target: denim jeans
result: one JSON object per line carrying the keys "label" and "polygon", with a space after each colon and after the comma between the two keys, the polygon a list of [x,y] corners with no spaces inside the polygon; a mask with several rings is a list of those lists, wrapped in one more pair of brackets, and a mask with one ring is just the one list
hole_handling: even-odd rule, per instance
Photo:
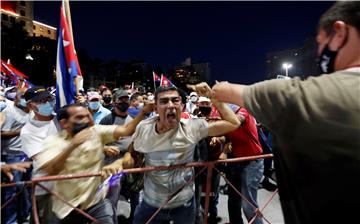
{"label": "denim jeans", "polygon": [[[85,210],[86,214],[87,213],[99,221],[99,223],[104,224],[115,224],[113,218],[114,213],[113,212],[113,208],[111,203],[109,199],[104,199],[99,202],[91,207]],[[77,224],[94,223],[87,219],[86,217],[79,213],[75,210],[73,210],[70,214],[63,219],[61,220],[56,217],[53,219],[52,224]]]}
{"label": "denim jeans", "polygon": [[[23,189],[23,186],[19,186],[9,187],[3,188],[1,191],[2,203],[4,203],[13,197],[18,192],[22,190],[24,191],[19,195],[18,195],[16,199],[6,206],[2,211],[1,219],[1,223],[7,224],[11,224],[16,223],[19,221],[21,222],[29,216],[31,207],[30,194],[31,189],[27,188]],[[14,163],[28,161],[28,159],[24,153],[19,153],[15,155],[2,155],[2,160],[9,164]],[[14,177],[13,182],[27,181],[31,179],[31,169],[28,169],[25,173],[18,171],[13,170],[12,173]],[[5,181],[8,182],[9,180]]]}
{"label": "denim jeans", "polygon": [[[149,224],[162,224],[166,223],[166,224],[170,223],[177,224],[191,224],[195,222],[195,198],[193,197],[187,204],[175,208],[169,209],[162,209],[154,218]],[[157,210],[158,208],[152,206],[146,203],[143,199],[140,204],[136,207],[133,224],[143,224],[147,222],[150,218]]]}
{"label": "denim jeans", "polygon": [[[228,169],[226,175],[230,182],[244,195],[246,199],[250,202],[258,209],[257,196],[257,192],[260,181],[263,174],[264,166],[263,159],[258,159],[258,160],[243,162],[235,164],[228,164]],[[243,224],[241,209],[242,207],[247,220],[250,221],[255,215],[255,210],[249,203],[245,201],[229,186],[228,204],[228,208],[230,223],[235,224]],[[258,224],[263,224],[262,219],[257,217],[253,223]]]}

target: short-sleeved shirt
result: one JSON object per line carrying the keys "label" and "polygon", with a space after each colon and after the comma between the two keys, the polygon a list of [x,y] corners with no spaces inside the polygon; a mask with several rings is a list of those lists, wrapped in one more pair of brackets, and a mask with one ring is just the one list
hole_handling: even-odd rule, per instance
{"label": "short-sleeved shirt", "polygon": [[[191,119],[181,119],[179,126],[159,135],[156,131],[156,123],[160,117],[156,116],[143,121],[138,125],[133,136],[134,150],[145,154],[145,166],[167,166],[176,164],[180,164],[192,162],[194,157],[194,150],[197,142],[208,135],[208,123],[203,119],[189,118]],[[149,204],[155,207],[159,207],[168,199],[170,195],[177,191],[179,188],[193,177],[194,173],[192,168],[158,171],[146,172],[144,176],[144,200]],[[189,184],[172,199],[166,206],[166,208],[173,208],[184,205],[193,197],[194,193],[193,184]]]}
{"label": "short-sleeved shirt", "polygon": [[237,111],[237,114],[241,114],[245,118],[245,122],[241,124],[239,128],[234,131],[227,134],[226,136],[232,143],[232,155],[236,158],[241,157],[261,155],[262,151],[261,145],[258,138],[258,134],[256,125],[255,120],[247,111],[245,108],[241,108],[241,109]]}
{"label": "short-sleeved shirt", "polygon": [[[30,119],[25,125],[22,129],[20,135],[22,143],[21,150],[30,158],[36,155],[43,150],[43,143],[45,139],[49,136],[58,133],[59,127],[56,118],[52,120],[48,121],[39,121],[34,119]],[[47,173],[36,168],[38,167],[36,158],[35,160],[34,158],[33,163],[32,178],[35,178],[48,175]],[[49,193],[38,186],[35,191],[35,195],[43,195]],[[42,184],[48,188],[51,189],[53,185],[53,182],[43,182]]]}
{"label": "short-sleeved shirt", "polygon": [[360,67],[317,77],[311,77],[304,81],[297,78],[289,80],[272,80],[245,87],[243,95],[245,107],[255,118],[274,133],[277,145],[274,156],[281,201],[283,205],[286,223],[321,223],[326,222],[324,218],[329,215],[332,223],[345,223],[344,218],[355,218],[356,210],[360,205],[358,198],[360,198],[360,185],[358,179],[360,175]]}
{"label": "short-sleeved shirt", "polygon": [[102,119],[108,115],[111,114],[111,111],[102,106],[100,106],[100,107],[93,115],[93,119],[95,124],[99,124]]}
{"label": "short-sleeved shirt", "polygon": [[[14,131],[23,127],[29,120],[29,114],[25,112],[19,108],[15,106],[9,106],[2,112],[4,112],[6,117],[3,126],[1,127],[1,131]],[[21,144],[22,146],[20,135],[7,139],[3,138],[1,140],[1,144],[2,154],[7,154],[13,152],[21,152]]]}
{"label": "short-sleeved shirt", "polygon": [[[115,140],[113,135],[116,125],[96,125],[90,128],[93,130],[92,136],[89,136],[88,140],[73,150],[67,158],[64,165],[64,169],[58,174],[63,175],[87,172],[90,173],[99,172],[103,166],[104,158],[103,148],[105,144]],[[54,185],[53,190],[60,195],[67,201],[74,206],[84,210],[90,207],[100,201],[102,197],[96,197],[97,189],[101,181],[101,177],[92,177],[90,178],[70,179],[68,180],[54,181]],[[40,167],[57,156],[67,147],[71,144],[71,138],[64,129],[58,134],[50,136],[45,140],[42,152],[37,155],[38,165]],[[73,209],[59,200],[53,200],[53,212],[61,219],[67,216]]]}

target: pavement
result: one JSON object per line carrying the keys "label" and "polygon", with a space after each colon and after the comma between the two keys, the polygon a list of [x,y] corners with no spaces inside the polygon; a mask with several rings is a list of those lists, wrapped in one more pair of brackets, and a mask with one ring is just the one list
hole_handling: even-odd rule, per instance
{"label": "pavement", "polygon": [[[272,224],[283,224],[284,222],[283,215],[279,199],[279,195],[277,193],[263,211],[263,216]],[[219,198],[218,211],[219,216],[223,219],[218,223],[220,224],[230,223],[229,222],[227,207],[227,195],[220,194]],[[271,196],[273,192],[268,191],[264,189],[258,189],[258,202],[261,209],[264,206]],[[126,217],[128,217],[130,211],[130,207],[128,203],[121,199],[118,204],[118,210],[117,212],[119,215],[122,214]],[[220,185],[224,185],[225,183],[222,177],[221,180]],[[243,216],[244,223],[247,223],[244,214]],[[265,221],[264,219],[264,223],[268,223]]]}
{"label": "pavement", "polygon": [[[265,208],[263,211],[263,216],[272,224],[283,224],[284,222],[283,215],[279,199],[279,197],[278,192]],[[218,223],[221,224],[229,223],[228,213],[227,208],[227,195],[220,194],[219,198],[218,211],[219,216],[223,219]],[[258,192],[258,199],[259,207],[262,208],[266,203],[269,199],[273,193],[264,189],[259,189]],[[220,183],[222,186],[225,182],[222,178]],[[243,215],[243,219],[244,223],[247,223],[244,214]],[[264,223],[268,223],[265,221],[264,219]]]}

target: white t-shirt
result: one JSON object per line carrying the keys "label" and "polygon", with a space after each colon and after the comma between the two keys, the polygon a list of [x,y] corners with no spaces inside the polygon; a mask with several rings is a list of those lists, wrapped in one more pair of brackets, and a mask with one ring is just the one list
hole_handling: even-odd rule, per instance
{"label": "white t-shirt", "polygon": [[[1,131],[14,131],[18,129],[23,127],[29,120],[29,114],[25,112],[19,108],[15,106],[9,106],[2,112],[4,112],[6,117],[2,127],[1,126]],[[22,143],[21,142],[20,135],[7,139],[2,139],[1,142],[2,154],[8,154],[10,149],[10,151],[16,151],[21,152],[21,147]]]}
{"label": "white t-shirt", "polygon": [[[44,144],[43,146],[44,141],[48,136],[56,134],[58,131],[58,125],[56,118],[52,120],[48,121],[40,121],[32,119],[29,120],[22,129],[20,135],[22,143],[21,150],[30,158],[37,154],[43,150]],[[33,178],[39,177],[48,175],[43,171],[39,171],[38,168],[39,166],[37,160],[33,160],[33,169],[32,174]],[[35,195],[43,195],[47,193],[46,191],[37,186]],[[50,189],[52,188],[52,184],[51,180],[50,182],[42,182],[43,185]]]}
{"label": "white t-shirt", "polygon": [[[145,166],[165,166],[193,162],[194,156],[194,150],[197,143],[203,138],[208,136],[208,123],[203,119],[198,118],[190,119],[181,119],[180,123],[178,127],[161,134],[156,133],[156,124],[159,118],[158,116],[143,121],[138,125],[133,136],[134,146],[134,150],[145,154]],[[167,200],[169,196],[175,192],[184,184],[193,177],[194,173],[192,168],[146,172],[144,175],[144,200],[149,204],[155,207],[159,207]],[[193,184],[190,184],[185,187],[164,208],[174,208],[185,204],[194,196]]]}

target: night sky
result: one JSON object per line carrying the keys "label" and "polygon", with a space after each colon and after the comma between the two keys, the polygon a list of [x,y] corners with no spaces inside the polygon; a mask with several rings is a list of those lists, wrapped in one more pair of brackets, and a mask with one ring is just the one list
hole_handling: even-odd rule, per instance
{"label": "night sky", "polygon": [[[322,13],[334,3],[332,2],[80,2],[70,2],[75,42],[76,49],[82,48],[86,49],[92,57],[99,57],[106,61],[115,58],[121,61],[128,61],[132,59],[142,59],[154,66],[160,66],[165,69],[178,65],[188,57],[192,58],[192,63],[210,62],[212,80],[227,80],[233,82],[248,84],[265,79],[265,59],[266,53],[301,47],[307,38],[316,35],[318,20]],[[58,27],[60,8],[60,2],[34,2],[34,20]]]}

